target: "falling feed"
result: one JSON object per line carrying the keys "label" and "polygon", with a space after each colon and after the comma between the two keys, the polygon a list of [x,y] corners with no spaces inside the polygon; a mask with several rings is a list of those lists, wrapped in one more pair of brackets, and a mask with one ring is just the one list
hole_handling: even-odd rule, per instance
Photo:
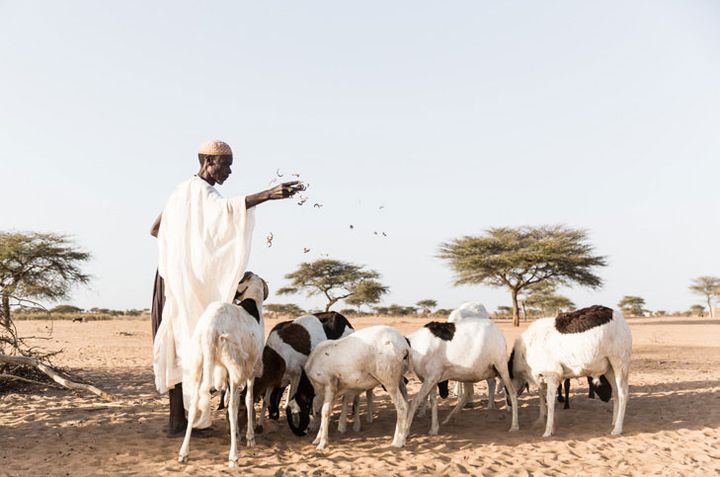
{"label": "falling feed", "polygon": [[276,173],[277,177],[282,177],[285,175],[280,173],[280,169],[278,169],[280,168],[276,169]]}
{"label": "falling feed", "polygon": [[318,203],[314,203],[313,206],[315,208],[319,208],[323,207],[323,204]]}
{"label": "falling feed", "polygon": [[305,254],[309,253],[311,249],[306,247],[304,247],[303,250]]}
{"label": "falling feed", "polygon": [[272,232],[268,234],[266,238],[267,247],[272,247],[274,237]]}

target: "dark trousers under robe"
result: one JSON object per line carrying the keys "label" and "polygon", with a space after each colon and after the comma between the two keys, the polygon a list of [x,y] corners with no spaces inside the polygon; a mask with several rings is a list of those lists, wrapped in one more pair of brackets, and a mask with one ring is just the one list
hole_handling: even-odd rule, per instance
{"label": "dark trousers under robe", "polygon": [[[170,407],[170,412],[168,428],[168,432],[172,434],[184,430],[187,424],[183,402],[182,382],[169,391]],[[165,304],[164,281],[157,271],[154,284],[151,314],[153,341],[162,320],[162,312]]]}

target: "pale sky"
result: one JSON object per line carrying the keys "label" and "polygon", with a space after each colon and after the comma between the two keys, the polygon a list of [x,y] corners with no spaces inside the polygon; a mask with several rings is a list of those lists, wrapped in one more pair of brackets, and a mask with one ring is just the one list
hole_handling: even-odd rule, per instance
{"label": "pale sky", "polygon": [[[219,190],[225,197],[264,190],[278,167],[285,173],[299,172],[311,184],[310,201],[324,203],[322,210],[289,201],[260,205],[249,268],[268,279],[273,290],[285,285],[284,274],[324,253],[378,270],[392,291],[383,304],[410,304],[434,297],[445,308],[473,299],[493,308],[510,303],[507,291],[479,286],[454,288],[448,267],[435,257],[440,242],[498,226],[561,224],[588,229],[597,252],[609,258],[602,290],[563,289],[578,306],[600,303],[613,306],[625,294],[644,296],[650,309],[683,310],[704,300],[689,293],[689,280],[700,275],[720,275],[720,196],[720,3],[712,1],[537,2],[303,1],[264,2],[0,1],[0,229],[67,232],[92,253],[92,284],[65,301],[84,307],[148,308],[158,251],[148,229],[175,185],[196,172],[198,144],[215,137],[227,141],[235,151],[234,174]],[[319,301],[272,295],[270,302],[294,302],[309,308]],[[276,236],[272,249],[263,244],[268,231]]]}

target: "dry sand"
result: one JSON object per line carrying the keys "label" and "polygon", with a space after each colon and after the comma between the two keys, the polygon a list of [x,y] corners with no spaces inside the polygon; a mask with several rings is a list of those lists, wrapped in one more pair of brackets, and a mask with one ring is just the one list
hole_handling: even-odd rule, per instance
{"label": "dry sand", "polygon": [[[224,417],[218,413],[210,436],[192,439],[189,465],[181,465],[176,461],[181,439],[165,437],[167,397],[155,393],[152,374],[150,322],[127,320],[82,323],[54,322],[53,340],[37,344],[66,350],[54,362],[117,396],[117,403],[107,404],[90,395],[50,387],[36,388],[0,396],[0,475],[163,475],[181,473],[188,475],[236,475],[241,472],[262,475],[460,475],[578,475],[718,475],[720,471],[720,320],[664,318],[630,320],[634,341],[629,404],[622,437],[609,436],[612,404],[588,399],[583,381],[573,380],[572,409],[557,409],[557,434],[550,439],[541,438],[542,430],[530,428],[538,413],[536,396],[521,396],[520,433],[508,433],[509,419],[504,410],[486,411],[480,408],[463,410],[454,423],[441,427],[439,436],[428,436],[429,417],[416,418],[406,448],[397,451],[389,446],[396,417],[386,394],[378,389],[375,422],[356,433],[338,434],[334,423],[331,428],[329,449],[319,452],[311,445],[312,435],[300,439],[290,433],[284,420],[267,422],[265,433],[257,436],[257,448],[240,448],[240,469],[234,471],[226,466],[228,447]],[[382,323],[393,325],[406,334],[427,321],[416,318],[365,318],[352,320],[356,328]],[[48,331],[49,321],[19,322],[19,329],[23,335],[35,335]],[[519,331],[504,322],[501,326],[510,344]],[[454,401],[453,395],[441,405],[441,420]],[[484,397],[484,384],[477,384],[475,394]],[[411,395],[420,387],[417,381],[411,381]],[[277,322],[267,321],[268,329]]]}

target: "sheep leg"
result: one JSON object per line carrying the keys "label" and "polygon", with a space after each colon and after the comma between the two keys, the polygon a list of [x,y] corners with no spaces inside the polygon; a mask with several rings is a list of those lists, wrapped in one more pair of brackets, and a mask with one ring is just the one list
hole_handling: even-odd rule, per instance
{"label": "sheep leg", "polygon": [[556,378],[551,377],[547,379],[546,387],[547,387],[546,403],[547,407],[547,418],[545,430],[543,437],[548,437],[552,436],[554,429],[555,399],[556,401],[557,388],[559,384]]}
{"label": "sheep leg", "polygon": [[569,409],[570,407],[569,390],[570,392],[570,379],[565,379],[563,384],[565,397],[563,409]]}
{"label": "sheep leg", "polygon": [[464,391],[463,389],[463,385],[460,381],[456,381],[454,392],[457,397],[459,398]]}
{"label": "sheep leg", "polygon": [[325,386],[324,399],[321,412],[321,419],[320,430],[316,439],[317,448],[320,450],[325,448],[328,444],[329,422],[332,411],[332,407],[335,396],[335,391],[332,385],[330,384]]}
{"label": "sheep leg", "polygon": [[254,394],[253,390],[254,386],[254,378],[250,377],[246,382],[246,389],[245,402],[247,409],[247,426],[246,435],[247,447],[254,447],[256,443],[254,434],[255,422],[254,399]]}
{"label": "sheep leg", "polygon": [[424,404],[428,395],[433,388],[436,384],[436,380],[427,378],[423,382],[422,386],[416,395],[411,401],[408,412],[407,419],[407,429],[404,431],[408,434],[415,414],[420,404]]}
{"label": "sheep leg", "polygon": [[288,407],[287,406],[291,403],[290,402],[291,397],[289,392],[285,392],[284,388],[283,390],[283,394],[280,396],[279,401],[279,409],[283,409]]}
{"label": "sheep leg", "polygon": [[391,445],[397,448],[401,448],[405,445],[407,434],[409,430],[408,421],[408,414],[409,408],[408,403],[398,383],[387,383],[385,386],[392,401],[395,406],[397,415],[395,433]]}
{"label": "sheep leg", "polygon": [[201,383],[200,379],[197,379],[191,400],[188,414],[188,421],[184,439],[179,454],[178,463],[187,463],[188,460],[190,439],[198,408],[199,394],[201,390]]}
{"label": "sheep leg", "polygon": [[[507,392],[510,396],[512,417],[511,426],[509,430],[511,432],[519,430],[518,417],[518,407],[517,392],[513,384],[508,371],[507,364],[503,359],[500,362],[494,365],[495,368],[498,372]],[[492,379],[493,385],[493,392],[495,385],[495,378]]]}
{"label": "sheep leg", "polygon": [[594,388],[593,379],[591,376],[588,376],[587,378],[589,390],[588,398],[593,399],[595,398],[595,392]]}
{"label": "sheep leg", "polygon": [[[463,408],[467,401],[468,396],[467,392],[463,393],[461,398],[453,409],[449,414],[443,421],[441,424],[446,425],[459,410]],[[463,383],[467,391],[467,386],[472,385],[472,383]]]}
{"label": "sheep leg", "polygon": [[295,400],[295,395],[299,386],[300,375],[295,375],[290,378],[290,383],[289,390],[287,395],[286,404],[286,408],[289,407],[292,409],[292,413],[296,414],[300,412],[300,408]]}
{"label": "sheep leg", "polygon": [[273,389],[272,387],[268,387],[266,390],[262,401],[260,413],[257,423],[256,432],[260,434],[264,432],[264,421],[268,406],[271,396]]}
{"label": "sheep leg", "polygon": [[439,431],[438,409],[437,400],[437,391],[435,386],[432,387],[429,397],[431,406],[431,427],[429,433],[431,435],[437,435]]}
{"label": "sheep leg", "polygon": [[463,387],[465,396],[466,404],[465,402],[464,408],[472,408],[474,405],[473,400],[474,402],[474,383],[469,383],[465,382],[467,383],[463,383]]}
{"label": "sheep leg", "polygon": [[366,421],[367,424],[372,424],[373,420],[373,398],[374,398],[372,389],[370,389],[366,391],[367,410]]}
{"label": "sheep leg", "polygon": [[629,387],[628,383],[629,371],[628,366],[621,361],[612,359],[611,363],[613,370],[614,380],[610,381],[611,377],[606,376],[610,382],[614,382],[614,391],[619,400],[617,407],[617,414],[614,419],[614,427],[611,435],[618,435],[622,434],[624,419],[629,392]]}
{"label": "sheep leg", "polygon": [[427,404],[427,400],[423,400],[420,404],[417,410],[416,415],[419,417],[424,417],[426,412]]}
{"label": "sheep leg", "polygon": [[541,383],[538,388],[539,402],[539,415],[535,422],[534,421],[533,427],[538,427],[544,424],[546,419],[547,408],[547,404],[545,401],[546,385],[543,383]]}
{"label": "sheep leg", "polygon": [[494,378],[489,378],[486,382],[488,389],[488,401],[486,409],[489,410],[493,410],[495,407],[495,401],[496,379]]}
{"label": "sheep leg", "polygon": [[[312,412],[311,421],[309,425],[309,430],[313,432],[319,429],[319,425],[320,421],[319,417],[321,413],[321,408],[324,397],[322,394],[319,393],[314,396],[312,406]],[[317,444],[317,442],[314,443]]]}
{"label": "sheep leg", "polygon": [[351,394],[345,393],[347,394],[343,395],[342,402],[341,411],[338,423],[338,432],[342,434],[346,432],[347,424],[347,414],[348,404],[351,400],[351,396],[354,401],[355,396]]}
{"label": "sheep leg", "polygon": [[[237,438],[239,433],[238,426],[239,395],[237,387],[231,379],[229,387],[229,405],[228,410],[230,425],[230,449],[228,461],[228,466],[232,468],[237,467],[238,460],[237,447]],[[248,426],[250,425],[250,421],[248,421]]]}
{"label": "sheep leg", "polygon": [[361,429],[360,406],[360,395],[358,394],[354,396],[353,404],[353,408],[354,412],[353,419],[353,431],[358,433]]}

